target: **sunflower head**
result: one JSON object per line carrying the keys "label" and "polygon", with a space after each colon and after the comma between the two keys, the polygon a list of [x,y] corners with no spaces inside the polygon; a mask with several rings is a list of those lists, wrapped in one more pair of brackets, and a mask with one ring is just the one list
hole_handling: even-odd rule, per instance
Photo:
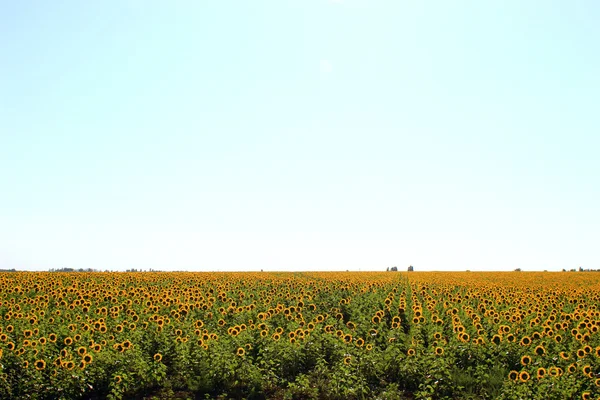
{"label": "sunflower head", "polygon": [[46,362],[42,359],[35,361],[34,365],[36,369],[37,370],[41,370],[45,369],[46,365]]}
{"label": "sunflower head", "polygon": [[541,345],[540,345],[535,348],[535,353],[539,356],[544,356],[546,351],[545,352],[545,348]]}
{"label": "sunflower head", "polygon": [[546,372],[547,372],[545,368],[541,367],[537,369],[537,378],[540,379],[544,378],[546,376]]}

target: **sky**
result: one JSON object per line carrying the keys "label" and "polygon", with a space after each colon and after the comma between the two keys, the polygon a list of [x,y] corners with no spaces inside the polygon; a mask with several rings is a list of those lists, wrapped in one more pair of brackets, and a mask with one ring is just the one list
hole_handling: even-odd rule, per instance
{"label": "sky", "polygon": [[205,271],[263,270],[382,270],[397,265],[399,269],[496,271],[600,268],[600,50],[600,3],[593,1],[411,1],[347,0],[157,1],[127,0],[95,2],[30,0],[0,2],[0,267],[42,271],[50,268],[145,269]]}

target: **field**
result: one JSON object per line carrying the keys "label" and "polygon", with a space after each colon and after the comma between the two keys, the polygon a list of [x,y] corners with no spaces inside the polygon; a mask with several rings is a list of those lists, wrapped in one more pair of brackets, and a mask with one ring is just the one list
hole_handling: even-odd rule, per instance
{"label": "field", "polygon": [[600,273],[584,272],[541,273],[525,272],[488,273],[472,272],[450,273],[403,272],[357,273],[39,273],[1,273],[0,279],[0,399],[152,398],[399,399],[598,399],[600,390]]}

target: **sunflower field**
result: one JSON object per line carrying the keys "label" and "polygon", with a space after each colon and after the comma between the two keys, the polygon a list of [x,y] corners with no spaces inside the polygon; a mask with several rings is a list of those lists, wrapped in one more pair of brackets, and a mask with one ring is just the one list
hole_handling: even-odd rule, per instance
{"label": "sunflower field", "polygon": [[0,274],[0,399],[254,398],[261,399],[600,399],[600,274],[576,272],[488,272],[407,272],[203,273],[47,273],[21,272]]}

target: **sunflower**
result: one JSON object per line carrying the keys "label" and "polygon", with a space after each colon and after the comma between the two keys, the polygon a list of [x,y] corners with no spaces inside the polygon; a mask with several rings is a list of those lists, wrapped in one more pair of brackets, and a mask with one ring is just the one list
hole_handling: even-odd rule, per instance
{"label": "sunflower", "polygon": [[577,369],[577,368],[575,364],[571,364],[567,367],[567,371],[570,373],[575,373]]}
{"label": "sunflower", "polygon": [[114,378],[115,382],[118,384],[120,384],[122,381],[122,377],[120,375],[116,375]]}
{"label": "sunflower", "polygon": [[590,365],[586,365],[582,367],[582,372],[583,370],[584,375],[591,376],[592,372],[592,367]]}
{"label": "sunflower", "polygon": [[245,349],[243,347],[239,347],[236,352],[236,355],[241,357],[245,355]]}
{"label": "sunflower", "polygon": [[508,375],[508,379],[515,381],[519,379],[519,372],[514,370],[511,370]]}
{"label": "sunflower", "polygon": [[530,376],[528,372],[526,371],[521,371],[519,374],[519,380],[522,382],[527,382],[530,378]]}
{"label": "sunflower", "polygon": [[577,357],[582,358],[586,356],[586,353],[584,349],[578,349],[576,355],[577,353]]}
{"label": "sunflower", "polygon": [[527,337],[529,336],[525,336],[521,339],[520,344],[523,346],[529,346],[527,345],[531,344],[531,338]]}
{"label": "sunflower", "polygon": [[367,344],[365,348],[366,348],[367,351],[371,351],[373,349],[373,345],[369,343],[370,344]]}
{"label": "sunflower", "polygon": [[539,367],[537,371],[537,379],[541,379],[545,377],[547,373],[546,369],[542,367]]}
{"label": "sunflower", "polygon": [[436,347],[435,350],[435,354],[439,356],[443,355],[444,353],[444,349],[441,347]]}
{"label": "sunflower", "polygon": [[417,353],[416,352],[414,349],[410,348],[407,351],[407,355],[409,356],[413,356]]}
{"label": "sunflower", "polygon": [[154,361],[158,362],[162,362],[161,361],[163,357],[161,353],[155,353],[153,357]]}
{"label": "sunflower", "polygon": [[539,356],[544,356],[546,352],[544,347],[542,345],[538,345],[535,349],[535,353]]}
{"label": "sunflower", "polygon": [[344,363],[345,365],[349,365],[351,363],[352,357],[350,356],[346,356],[344,359]]}
{"label": "sunflower", "polygon": [[550,366],[547,371],[549,376],[556,377],[560,376],[560,370],[559,368],[555,366]]}
{"label": "sunflower", "polygon": [[556,343],[561,343],[563,340],[562,336],[559,334],[558,334],[554,336],[554,339]]}
{"label": "sunflower", "polygon": [[36,361],[35,361],[34,365],[36,369],[37,370],[41,370],[45,369],[46,365],[46,364],[45,360],[41,359],[40,359]]}
{"label": "sunflower", "polygon": [[559,354],[560,357],[564,360],[568,360],[570,357],[569,353],[565,352],[566,351],[561,351]]}
{"label": "sunflower", "polygon": [[91,354],[88,353],[83,356],[82,361],[86,363],[87,364],[91,363],[93,360],[93,358]]}
{"label": "sunflower", "polygon": [[530,364],[531,362],[531,357],[527,355],[525,355],[521,357],[521,361],[520,361],[523,366],[526,366]]}

